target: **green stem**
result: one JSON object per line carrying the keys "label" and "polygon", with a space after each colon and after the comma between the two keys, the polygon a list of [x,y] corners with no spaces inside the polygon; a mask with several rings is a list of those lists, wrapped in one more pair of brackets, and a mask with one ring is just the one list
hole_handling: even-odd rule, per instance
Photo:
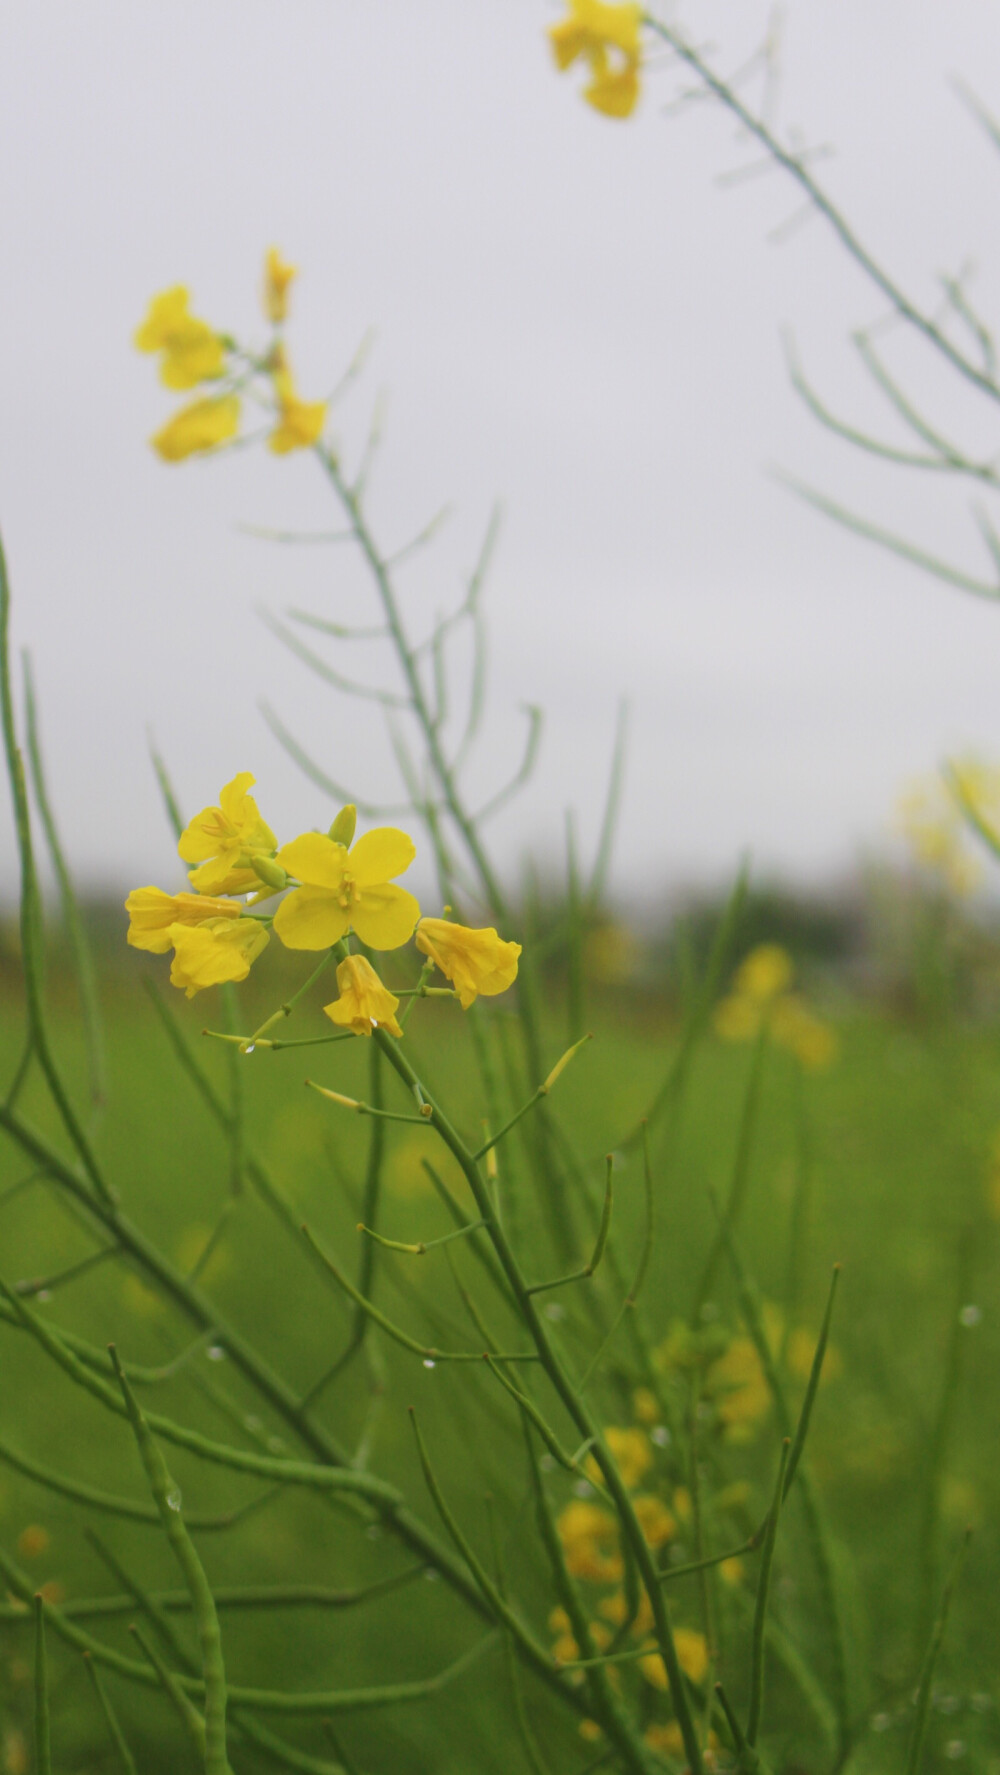
{"label": "green stem", "polygon": [[[438,1105],[431,1101],[431,1122],[461,1167],[537,1351],[543,1367],[582,1438],[592,1440],[593,1453],[618,1514],[626,1541],[631,1548],[652,1609],[658,1645],[667,1673],[671,1695],[692,1775],[703,1775],[703,1759],[659,1577],[630,1496],[596,1420],[561,1365],[522,1274],[519,1263],[492,1208],[486,1184],[473,1157]],[[374,1033],[394,1069],[411,1091],[417,1080],[408,1060],[381,1030]]]}

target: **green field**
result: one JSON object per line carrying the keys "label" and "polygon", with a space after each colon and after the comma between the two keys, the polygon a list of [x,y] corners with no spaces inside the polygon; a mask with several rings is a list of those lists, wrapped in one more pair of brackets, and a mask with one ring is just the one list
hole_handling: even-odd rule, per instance
{"label": "green field", "polygon": [[[742,1261],[789,1328],[818,1329],[833,1262],[843,1266],[827,1372],[816,1403],[807,1456],[826,1514],[847,1659],[854,1771],[903,1769],[916,1680],[946,1567],[967,1523],[975,1527],[935,1679],[924,1767],[1000,1768],[996,1616],[1000,1512],[996,1199],[989,1179],[1000,1108],[997,1035],[984,1027],[903,1020],[873,1006],[843,1004],[836,1064],[804,1079],[805,1146],[796,1131],[796,1064],[781,1049],[768,1050],[737,1242]],[[137,957],[106,992],[109,1097],[94,1142],[126,1215],[174,1261],[190,1269],[227,1202],[232,1206],[202,1281],[221,1312],[301,1395],[345,1346],[352,1308],[309,1259],[295,1227],[304,1219],[349,1275],[356,1274],[369,1123],[303,1089],[305,1072],[347,1094],[366,1095],[368,1043],[240,1057],[245,1143],[237,1153],[181,1068],[139,979],[158,971]],[[309,1584],[343,1591],[414,1570],[402,1587],[347,1608],[224,1607],[223,1631],[229,1683],[293,1690],[343,1690],[427,1678],[489,1631],[392,1533],[299,1486],[284,1486],[236,1526],[196,1535],[213,1588]],[[351,1449],[365,1433],[371,1470],[401,1486],[414,1512],[441,1538],[414,1454],[406,1407],[414,1405],[450,1504],[487,1560],[491,1497],[506,1581],[543,1641],[549,1608],[516,1410],[483,1366],[424,1362],[371,1327],[365,1349],[320,1398],[314,1418]],[[709,1034],[700,1045],[677,1113],[654,1127],[657,1239],[641,1303],[654,1345],[687,1317],[716,1224],[710,1194],[728,1192],[752,1052]],[[530,1766],[513,1727],[503,1648],[494,1642],[439,1695],[341,1717],[337,1735],[358,1769],[490,1775]],[[123,1593],[86,1533],[103,1535],[130,1577],[158,1592],[178,1590],[177,1572],[158,1527],[119,1521],[48,1489],[4,1464],[0,1473],[0,1543],[31,1579],[65,1601]],[[55,1472],[146,1504],[141,1468],[128,1429],[55,1368],[33,1340],[4,1324],[2,1441]],[[671,1007],[619,997],[591,1007],[596,1038],[567,1071],[551,1101],[599,1193],[602,1154],[618,1151],[662,1083],[678,1040]],[[775,1643],[769,1654],[765,1739],[777,1770],[829,1770],[835,1757],[821,1721],[837,1683],[800,1502],[793,1491],[782,1520],[771,1599],[775,1629],[806,1658],[806,1677]],[[115,1256],[33,1302],[38,1314],[133,1363],[164,1367],[192,1343],[193,1329],[132,1264]],[[141,1390],[144,1405],[232,1445],[300,1455],[294,1435],[209,1337],[176,1374]],[[3,1277],[50,1278],[95,1249],[55,1186],[41,1178],[12,1190],[29,1169],[7,1140],[1,1153]],[[382,1310],[422,1342],[479,1348],[442,1250],[420,1258],[379,1250],[372,1293]],[[766,1511],[780,1440],[772,1409],[761,1409],[744,1443],[708,1434],[699,1457],[706,1491],[746,1481],[730,1520],[706,1516],[707,1551],[720,1551]],[[55,1768],[77,1772],[118,1767],[79,1656],[50,1633]],[[432,1133],[389,1125],[379,1226],[403,1242],[437,1237],[452,1224],[419,1165]],[[474,1116],[477,1098],[471,1050],[456,1006],[417,1005],[405,1042],[430,1087]],[[165,1697],[105,1675],[140,1770],[194,1768]],[[515,1134],[501,1150],[500,1202],[528,1274],[546,1274],[547,1225]],[[17,1618],[0,1625],[7,1770],[16,1775],[32,1711],[31,1628]],[[585,1769],[595,1757],[571,1710],[531,1675],[524,1680],[525,1705],[552,1775]],[[268,1492],[261,1481],[167,1448],[187,1513],[221,1515]],[[561,1292],[552,1323],[574,1363],[594,1347],[616,1297],[614,1275]],[[738,1584],[713,1584],[722,1672],[733,1695],[744,1695],[753,1567]],[[630,1276],[642,1227],[642,1168],[634,1146],[618,1158],[613,1244]],[[209,993],[187,1006],[172,1007],[225,1103],[232,1085],[231,1053],[199,1034],[224,1015]],[[52,982],[54,1042],[78,1102],[86,1096],[86,1058],[72,988]],[[452,1245],[457,1272],[506,1347],[519,1332],[465,1238]],[[599,1387],[605,1423],[631,1421],[630,1331],[613,1346]],[[723,1261],[702,1327],[742,1329],[734,1279]],[[267,1724],[317,1759],[331,1754],[319,1720],[267,1717]],[[12,979],[6,984],[0,1060],[9,1078],[20,1054],[22,1008]],[[66,1150],[36,1077],[21,1099],[22,1114]],[[130,1610],[80,1624],[130,1656]],[[702,1596],[695,1576],[670,1586],[677,1621],[698,1625]],[[566,1226],[593,1228],[594,1206],[564,1180]],[[553,995],[544,1044],[548,1065],[565,1046],[564,1013]],[[253,1183],[254,1156],[288,1207],[284,1221]],[[245,1026],[272,1008],[255,982]],[[297,1014],[297,1033],[319,1033],[315,1006]],[[661,1448],[666,1495],[684,1478]],[[552,1475],[556,1504],[572,1496],[566,1475]],[[445,1153],[442,1171],[458,1196],[463,1183]],[[683,1411],[687,1380],[666,1376]],[[234,1766],[266,1766],[247,1748]],[[796,1409],[803,1385],[785,1377]]]}

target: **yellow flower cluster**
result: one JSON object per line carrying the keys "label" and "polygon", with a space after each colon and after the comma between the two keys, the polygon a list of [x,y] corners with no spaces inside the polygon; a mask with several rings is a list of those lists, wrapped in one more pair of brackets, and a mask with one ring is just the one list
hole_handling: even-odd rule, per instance
{"label": "yellow flower cluster", "polygon": [[762,944],[754,948],[738,967],[729,994],[717,1004],[714,1019],[716,1033],[726,1041],[752,1041],[765,1025],[772,1038],[795,1055],[803,1067],[821,1071],[835,1059],[837,1046],[834,1032],[814,1013],[801,996],[792,991],[793,965],[789,954],[778,944]]}
{"label": "yellow flower cluster", "polygon": [[602,114],[615,118],[629,117],[638,102],[640,86],[642,8],[637,4],[611,4],[606,0],[569,0],[569,15],[550,29],[548,33],[557,66],[562,72],[581,59],[589,67],[590,79],[583,92],[584,99]]}
{"label": "yellow flower cluster", "polygon": [[979,859],[970,853],[966,841],[968,826],[978,824],[991,846],[1000,852],[1000,769],[972,757],[950,761],[946,775],[938,774],[914,782],[901,797],[897,812],[898,824],[917,861],[939,879],[951,892],[963,897],[976,890],[983,876]]}
{"label": "yellow flower cluster", "polygon": [[[280,455],[316,444],[322,435],[327,409],[326,402],[303,402],[297,391],[284,345],[278,336],[263,357],[240,351],[231,339],[190,313],[188,288],[178,284],[152,298],[146,318],[133,336],[138,350],[160,356],[160,379],[170,389],[187,390],[209,383],[218,384],[217,391],[200,397],[177,411],[150,441],[163,460],[177,463],[192,455],[214,451],[239,434],[242,391],[255,377],[263,379],[267,403],[277,420],[268,436],[269,449]],[[262,298],[265,316],[277,330],[287,318],[289,288],[298,271],[272,247],[266,254]]]}
{"label": "yellow flower cluster", "polygon": [[[494,929],[472,929],[440,919],[422,917],[417,899],[394,881],[409,868],[417,852],[410,836],[393,827],[374,828],[355,841],[356,809],[343,808],[327,835],[311,831],[281,846],[249,792],[256,779],[244,771],[222,789],[218,805],[206,807],[189,822],[178,842],[179,856],[190,865],[190,892],[171,894],[152,886],[132,890],[125,903],[130,919],[127,941],[134,947],[159,955],[174,950],[170,980],[190,997],[211,985],[244,979],[274,932],[288,949],[312,951],[334,948],[352,931],[366,947],[383,952],[398,949],[412,938],[451,983],[464,1009],[481,993],[490,996],[506,989],[516,978],[520,945],[502,940]],[[333,1023],[368,1037],[376,1026],[402,1036],[396,1016],[399,1003],[364,956],[350,954],[341,959],[336,972],[340,998],[324,1008]],[[257,906],[288,889],[274,913],[257,912]]]}
{"label": "yellow flower cluster", "polygon": [[[655,1353],[658,1368],[665,1374],[688,1374],[699,1367],[703,1375],[700,1392],[704,1403],[714,1406],[714,1422],[724,1441],[739,1444],[751,1442],[772,1412],[772,1394],[757,1344],[745,1331],[733,1335],[719,1323],[698,1332],[679,1319]],[[808,1381],[817,1345],[816,1336],[803,1325],[790,1327],[780,1307],[766,1300],[762,1305],[762,1328],[771,1357],[799,1382]],[[830,1342],[826,1348],[822,1377],[824,1384],[842,1371],[843,1363],[839,1350]]]}
{"label": "yellow flower cluster", "polygon": [[[558,1516],[557,1526],[569,1576],[604,1588],[605,1593],[596,1600],[588,1630],[595,1646],[601,1650],[611,1642],[611,1629],[623,1630],[630,1614],[623,1585],[624,1567],[618,1518],[592,1498],[573,1498]],[[634,1425],[605,1427],[603,1437],[632,1496],[632,1504],[650,1549],[660,1550],[676,1537],[679,1523],[691,1518],[691,1500],[684,1488],[674,1488],[669,1505],[657,1491],[639,1491],[655,1465],[654,1447],[644,1427]],[[652,1638],[654,1622],[648,1596],[643,1592],[628,1631],[642,1655],[636,1661],[641,1677],[656,1690],[668,1689],[665,1666]],[[702,1683],[709,1668],[709,1649],[703,1633],[683,1625],[673,1631],[680,1665],[693,1683]],[[582,1656],[566,1614],[558,1608],[548,1622],[555,1636],[552,1655],[562,1663],[571,1663]],[[651,1725],[647,1740],[656,1749],[660,1734],[673,1730],[673,1721]],[[653,1412],[636,1412],[650,1422],[656,1414],[654,1395],[643,1389],[637,1403],[652,1402]],[[600,1475],[595,1461],[589,1457],[586,1470],[596,1480]],[[620,1669],[609,1666],[609,1677],[618,1686]]]}

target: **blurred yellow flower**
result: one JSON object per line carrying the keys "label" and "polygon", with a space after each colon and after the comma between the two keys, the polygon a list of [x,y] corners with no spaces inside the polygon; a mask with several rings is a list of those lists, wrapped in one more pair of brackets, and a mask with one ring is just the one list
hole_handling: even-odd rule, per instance
{"label": "blurred yellow flower", "polygon": [[[698,1684],[705,1678],[709,1664],[708,1646],[704,1635],[694,1629],[679,1627],[674,1629],[674,1641],[679,1662],[683,1671],[693,1683]],[[644,1676],[654,1687],[665,1690],[668,1686],[668,1678],[662,1658],[658,1652],[651,1651],[649,1655],[639,1659],[639,1667]]]}
{"label": "blurred yellow flower", "polygon": [[353,1029],[356,1034],[370,1038],[374,1027],[382,1027],[398,1038],[403,1033],[395,1015],[400,1002],[384,985],[366,958],[360,955],[352,955],[339,963],[336,974],[340,997],[332,1003],[323,1007],[325,1013],[336,1025]]}
{"label": "blurred yellow flower", "polygon": [[771,1013],[770,1028],[775,1041],[792,1052],[807,1070],[818,1071],[826,1068],[836,1057],[838,1045],[836,1036],[832,1029],[818,1018],[798,995],[789,992],[775,1001]]}
{"label": "blurred yellow flower", "polygon": [[644,1430],[636,1427],[621,1428],[613,1426],[604,1429],[604,1439],[619,1468],[624,1483],[630,1489],[636,1486],[652,1465],[654,1458],[651,1444]]}
{"label": "blurred yellow flower", "polygon": [[759,1032],[762,1020],[761,1006],[750,998],[732,992],[716,1005],[713,1017],[715,1032],[725,1041],[751,1041]]}
{"label": "blurred yellow flower", "polygon": [[726,1351],[712,1366],[706,1379],[706,1392],[717,1399],[720,1419],[726,1428],[727,1439],[736,1442],[751,1441],[757,1427],[771,1410],[771,1395],[756,1346],[748,1336],[737,1336]]}
{"label": "blurred yellow flower", "polygon": [[295,949],[315,950],[333,946],[353,927],[362,943],[381,951],[395,949],[408,941],[420,916],[419,904],[411,893],[391,884],[393,879],[407,870],[416,854],[412,839],[396,828],[384,827],[366,832],[350,850],[325,835],[309,832],[286,845],[278,852],[277,863],[301,884],[280,904],[274,918],[274,929],[286,946]]}
{"label": "blurred yellow flower", "polygon": [[205,323],[189,314],[189,291],[183,286],[175,286],[153,297],[145,320],[134,335],[134,343],[141,352],[163,352],[160,370],[161,381],[171,389],[184,390],[218,377],[224,369],[225,353],[222,339]]}
{"label": "blurred yellow flower", "polygon": [[283,260],[278,249],[272,246],[268,249],[265,260],[263,303],[265,315],[275,326],[283,323],[287,318],[289,286],[297,275],[297,268]]}
{"label": "blurred yellow flower", "polygon": [[647,1543],[654,1548],[658,1548],[673,1537],[676,1533],[676,1520],[659,1497],[645,1494],[636,1497],[633,1501],[634,1508]]}
{"label": "blurred yellow flower", "polygon": [[618,1547],[618,1520],[606,1510],[586,1500],[572,1500],[558,1517],[557,1526],[570,1576],[612,1583],[620,1582],[623,1572],[623,1564]]}
{"label": "blurred yellow flower", "polygon": [[125,908],[131,917],[126,939],[129,945],[151,953],[162,954],[174,946],[169,927],[176,925],[196,925],[212,919],[241,917],[241,907],[233,900],[186,893],[171,895],[153,886],[133,890],[126,899]]}
{"label": "blurred yellow flower", "polygon": [[636,1416],[640,1423],[647,1425],[655,1424],[661,1416],[660,1407],[655,1394],[649,1388],[639,1387],[634,1392],[632,1398],[633,1407]]}
{"label": "blurred yellow flower", "polygon": [[[791,1374],[804,1381],[809,1379],[818,1341],[815,1335],[806,1328],[801,1326],[793,1329],[789,1334],[784,1353],[784,1360]],[[834,1344],[828,1343],[825,1351],[821,1379],[821,1385],[837,1376],[843,1371],[843,1360],[839,1350]]]}
{"label": "blurred yellow flower", "polygon": [[50,1549],[51,1538],[47,1529],[39,1524],[31,1524],[22,1531],[17,1540],[17,1551],[22,1558],[31,1559],[39,1557]]}
{"label": "blurred yellow flower", "polygon": [[974,891],[983,876],[979,861],[969,852],[966,842],[967,806],[979,822],[1000,841],[1000,769],[972,757],[948,761],[949,781],[937,773],[914,781],[901,797],[897,809],[897,821],[918,862],[940,876],[947,887],[963,896]]}
{"label": "blurred yellow flower", "polygon": [[266,858],[273,857],[277,843],[276,837],[260,816],[256,803],[247,791],[256,781],[250,772],[241,772],[221,792],[219,805],[205,808],[190,821],[177,844],[182,861],[201,865],[190,873],[189,879],[199,894],[228,895],[245,893],[261,887],[261,880],[252,867],[252,858],[256,855]]}
{"label": "blurred yellow flower", "polygon": [[179,462],[194,454],[213,450],[236,435],[239,426],[240,400],[234,395],[199,400],[179,410],[150,440],[153,447],[165,462]]}
{"label": "blurred yellow flower", "polygon": [[734,981],[735,990],[756,1003],[765,1005],[789,988],[793,974],[793,965],[790,955],[782,946],[771,943],[759,944],[749,952],[737,969]]}
{"label": "blurred yellow flower", "polygon": [[493,928],[471,929],[447,920],[426,917],[421,919],[416,934],[416,947],[430,958],[456,989],[463,1008],[468,1009],[479,994],[493,996],[506,990],[516,978],[521,946],[515,942],[502,940]]}
{"label": "blurred yellow flower", "polygon": [[[626,1620],[628,1608],[623,1590],[618,1590],[601,1600],[599,1607],[600,1613],[616,1627],[621,1626]],[[654,1622],[651,1603],[645,1590],[641,1590],[639,1596],[639,1606],[630,1630],[633,1635],[640,1638],[653,1630]]]}
{"label": "blurred yellow flower", "polygon": [[278,346],[273,355],[272,381],[278,404],[278,424],[268,437],[268,446],[274,454],[286,454],[296,449],[310,447],[316,443],[322,432],[326,416],[327,402],[304,403],[298,394],[290,366],[283,350]]}
{"label": "blurred yellow flower", "polygon": [[174,925],[170,927],[170,937],[175,951],[170,976],[171,985],[184,989],[188,998],[212,985],[246,979],[253,962],[269,942],[269,934],[262,922],[250,917],[242,917],[234,921],[230,919],[212,919],[198,926]]}
{"label": "blurred yellow flower", "polygon": [[718,1569],[720,1578],[728,1587],[735,1588],[742,1584],[745,1574],[745,1562],[738,1556],[734,1556],[721,1562]]}
{"label": "blurred yellow flower", "polygon": [[563,71],[581,58],[588,63],[591,78],[583,93],[585,100],[603,114],[623,119],[632,113],[639,96],[639,71],[641,60],[641,7],[637,4],[611,4],[606,0],[569,0],[569,16],[547,31],[558,68]]}

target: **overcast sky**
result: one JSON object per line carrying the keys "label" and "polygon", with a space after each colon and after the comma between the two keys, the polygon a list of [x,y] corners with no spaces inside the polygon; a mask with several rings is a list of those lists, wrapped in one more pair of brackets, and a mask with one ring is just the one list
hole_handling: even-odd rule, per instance
{"label": "overcast sky", "polygon": [[[498,857],[511,871],[524,850],[551,851],[567,805],[593,839],[619,698],[631,708],[630,762],[614,880],[620,893],[725,874],[748,847],[760,868],[815,882],[884,841],[900,786],[957,747],[1000,754],[997,694],[1000,613],[843,533],[791,497],[769,472],[776,464],[975,568],[981,556],[961,492],[869,462],[822,433],[788,387],[779,334],[791,324],[815,384],[850,418],[871,422],[880,412],[847,341],[882,305],[816,219],[773,243],[798,201],[779,173],[727,186],[718,177],[756,160],[721,113],[704,104],[667,116],[679,77],[666,63],[647,74],[641,108],[627,125],[599,118],[553,68],[543,31],[562,11],[539,0],[212,0],[42,1],[6,10],[0,59],[0,241],[2,257],[0,516],[15,593],[14,640],[32,654],[53,796],[71,858],[88,887],[179,880],[146,753],[151,726],[191,813],[239,769],[255,771],[261,808],[283,837],[329,821],[329,803],[299,777],[257,712],[264,695],[328,769],[366,799],[399,794],[376,710],[337,698],[280,650],[255,613],[305,607],[340,623],[372,620],[371,592],[343,549],[281,547],[246,536],[241,524],[328,528],[338,521],[312,460],[250,452],[167,468],[145,442],[177,404],[129,341],[153,291],[186,281],[197,313],[243,337],[265,337],[257,306],[261,254],[273,242],[302,268],[289,341],[304,393],[318,396],[335,382],[368,328],[377,332],[367,370],[333,423],[349,454],[380,390],[389,404],[370,511],[387,549],[400,545],[446,502],[452,521],[400,581],[415,632],[459,594],[496,498],[505,518],[487,598],[492,670],[485,738],[471,780],[485,797],[516,761],[528,701],[546,708],[545,746],[532,790],[494,826]],[[1000,40],[994,7],[963,0],[796,0],[785,20],[779,122],[836,151],[816,167],[865,238],[921,302],[936,303],[936,276],[975,258],[985,313],[1000,311],[996,220],[1000,162],[953,91],[957,73],[1000,111]],[[730,6],[689,0],[685,23],[730,68],[763,36],[767,13],[749,2],[733,36]],[[914,358],[915,383],[988,451],[997,442],[947,378],[926,379]],[[7,809],[0,816],[0,892],[11,893],[15,872]],[[358,661],[366,674],[387,668],[372,649]]]}

